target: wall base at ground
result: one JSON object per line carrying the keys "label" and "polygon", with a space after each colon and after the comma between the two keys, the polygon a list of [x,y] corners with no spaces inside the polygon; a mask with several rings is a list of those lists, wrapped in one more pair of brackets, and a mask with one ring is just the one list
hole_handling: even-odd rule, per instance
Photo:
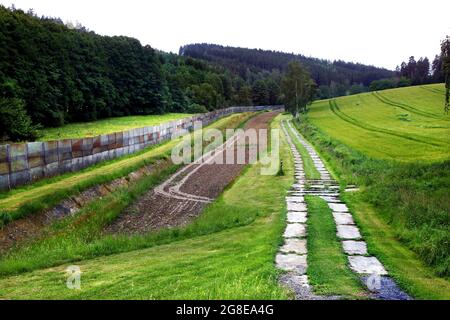
{"label": "wall base at ground", "polygon": [[139,151],[150,145],[154,145],[169,140],[184,130],[192,130],[196,121],[199,121],[205,126],[222,117],[233,113],[268,110],[283,109],[283,106],[254,106],[250,107],[230,107],[191,117],[161,124],[157,126],[152,126],[81,139],[71,139],[43,142],[34,142],[4,145],[0,145],[0,190],[6,190],[44,178],[54,176],[68,172],[74,172],[103,161],[113,159]]}

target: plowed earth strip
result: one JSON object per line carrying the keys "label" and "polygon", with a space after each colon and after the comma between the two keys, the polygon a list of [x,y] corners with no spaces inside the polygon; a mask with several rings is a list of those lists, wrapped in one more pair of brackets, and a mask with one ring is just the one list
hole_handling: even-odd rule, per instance
{"label": "plowed earth strip", "polygon": [[[249,149],[257,147],[250,145],[245,148],[246,152],[245,161],[241,164],[236,163],[227,165],[225,155],[232,153],[236,160],[236,146],[246,144],[245,138],[234,135],[223,144],[210,152],[205,154],[197,161],[187,165],[180,169],[162,184],[144,194],[141,198],[128,208],[111,224],[105,229],[109,233],[124,233],[128,234],[143,233],[164,228],[176,227],[185,225],[200,215],[203,209],[211,202],[238,176],[249,161]],[[268,129],[271,121],[279,112],[264,112],[250,119],[243,129],[256,129],[259,136],[259,129]],[[266,147],[267,136],[263,135],[258,144],[259,149]]]}

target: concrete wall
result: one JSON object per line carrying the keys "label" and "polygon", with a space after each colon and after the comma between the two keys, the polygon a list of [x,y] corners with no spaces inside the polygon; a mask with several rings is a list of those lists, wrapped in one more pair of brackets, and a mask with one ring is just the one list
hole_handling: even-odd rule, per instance
{"label": "concrete wall", "polygon": [[74,172],[99,162],[112,159],[138,151],[148,146],[160,143],[171,139],[172,135],[183,129],[191,130],[195,121],[201,121],[204,127],[219,118],[232,113],[284,108],[281,106],[260,106],[256,107],[232,107],[198,115],[193,117],[165,123],[158,126],[145,127],[88,138],[80,139],[71,139],[43,142],[34,142],[4,145],[0,145],[0,190],[6,190],[44,178],[53,176],[67,172]]}

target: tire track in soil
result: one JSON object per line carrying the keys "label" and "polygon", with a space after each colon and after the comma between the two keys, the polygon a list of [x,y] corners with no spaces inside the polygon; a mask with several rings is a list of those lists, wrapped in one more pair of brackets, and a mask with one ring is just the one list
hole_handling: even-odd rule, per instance
{"label": "tire track in soil", "polygon": [[[245,151],[245,162],[241,164],[226,164],[226,154],[231,152],[237,157],[237,146],[247,143],[240,137],[234,135],[218,147],[205,154],[196,161],[183,167],[161,184],[147,192],[129,207],[124,210],[118,218],[105,228],[106,233],[136,234],[162,229],[182,226],[187,224],[200,215],[204,208],[222,193],[225,187],[231,183],[235,178],[239,176],[242,170],[249,162],[249,149],[256,146],[246,146]],[[268,129],[270,122],[279,112],[275,111],[262,113],[250,119],[243,129],[256,129],[259,137],[259,129]],[[258,141],[258,147],[266,146],[267,136],[263,136],[261,141]]]}

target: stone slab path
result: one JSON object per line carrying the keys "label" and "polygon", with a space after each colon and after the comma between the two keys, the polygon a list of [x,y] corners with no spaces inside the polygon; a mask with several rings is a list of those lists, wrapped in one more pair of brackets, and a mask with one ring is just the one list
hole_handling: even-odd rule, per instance
{"label": "stone slab path", "polygon": [[[307,253],[306,240],[307,230],[306,226],[307,216],[307,206],[304,200],[304,195],[311,195],[318,196],[325,200],[332,211],[337,230],[337,236],[340,240],[348,260],[349,266],[359,277],[372,294],[372,297],[379,299],[401,300],[412,299],[402,291],[388,275],[388,273],[382,264],[376,257],[369,255],[366,244],[346,204],[341,202],[339,195],[340,186],[332,177],[321,158],[314,149],[293,127],[290,122],[283,122],[282,127],[293,155],[295,164],[295,176],[296,180],[286,200],[288,209],[287,226],[284,234],[285,244],[281,247],[276,259],[277,267],[289,272],[281,278],[281,282],[287,285],[295,291],[297,299],[333,299],[337,297],[318,297],[313,294],[306,275],[307,265]],[[302,159],[287,130],[293,133],[295,138],[308,152],[320,176],[320,180],[306,180],[304,172]],[[350,192],[357,191],[356,186],[351,186]]]}

